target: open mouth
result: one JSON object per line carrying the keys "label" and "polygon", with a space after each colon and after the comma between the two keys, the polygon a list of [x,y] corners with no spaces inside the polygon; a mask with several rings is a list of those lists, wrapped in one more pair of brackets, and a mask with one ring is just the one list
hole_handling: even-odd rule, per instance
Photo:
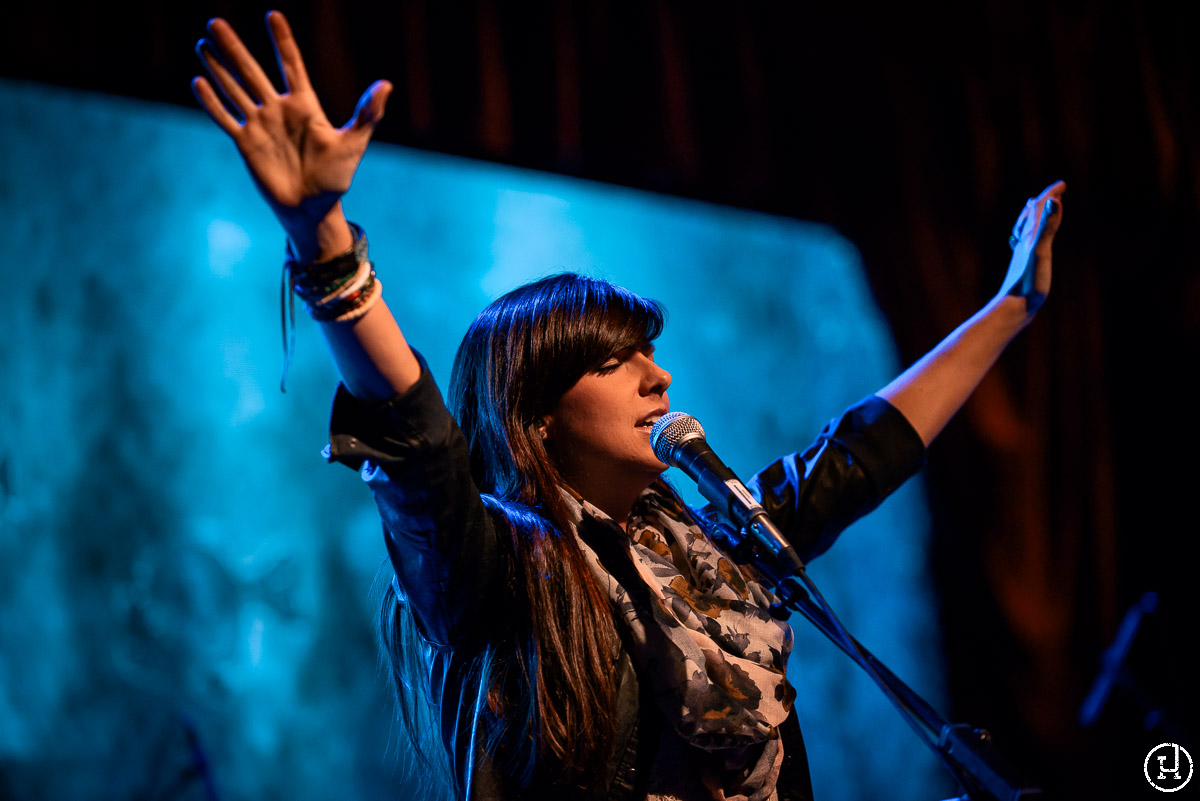
{"label": "open mouth", "polygon": [[635,427],[646,431],[650,431],[661,416],[666,413],[665,410],[656,410],[656,411],[647,416],[637,423]]}

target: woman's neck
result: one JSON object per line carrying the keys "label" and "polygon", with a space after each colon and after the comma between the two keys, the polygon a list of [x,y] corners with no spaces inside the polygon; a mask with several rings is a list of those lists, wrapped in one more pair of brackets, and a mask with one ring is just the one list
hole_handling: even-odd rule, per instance
{"label": "woman's neck", "polygon": [[649,485],[628,485],[620,486],[604,482],[587,483],[571,482],[570,486],[577,495],[609,516],[622,530],[626,530],[627,523],[634,504]]}

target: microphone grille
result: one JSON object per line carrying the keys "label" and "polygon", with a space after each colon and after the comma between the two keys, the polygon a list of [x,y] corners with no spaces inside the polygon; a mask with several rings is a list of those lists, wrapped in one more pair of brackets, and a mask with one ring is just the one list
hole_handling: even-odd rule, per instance
{"label": "microphone grille", "polygon": [[651,433],[651,443],[656,456],[661,461],[668,464],[672,464],[671,457],[677,445],[686,439],[691,439],[698,435],[702,439],[705,435],[704,430],[697,419],[683,412],[669,412],[658,419],[653,426]]}

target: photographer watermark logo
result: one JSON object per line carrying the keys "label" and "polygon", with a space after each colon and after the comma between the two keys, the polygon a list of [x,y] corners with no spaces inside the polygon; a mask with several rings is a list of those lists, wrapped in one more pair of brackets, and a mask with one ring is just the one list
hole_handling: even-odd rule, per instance
{"label": "photographer watermark logo", "polygon": [[1152,749],[1147,755],[1144,765],[1144,774],[1151,786],[1162,792],[1174,792],[1180,790],[1190,781],[1193,771],[1192,758],[1186,749],[1174,743],[1163,743]]}

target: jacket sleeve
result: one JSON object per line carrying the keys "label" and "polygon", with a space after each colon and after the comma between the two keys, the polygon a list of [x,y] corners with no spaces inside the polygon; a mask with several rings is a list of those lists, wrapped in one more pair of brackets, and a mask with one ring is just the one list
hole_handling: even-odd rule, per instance
{"label": "jacket sleeve", "polygon": [[847,409],[840,418],[831,421],[814,443],[802,453],[793,453],[770,464],[751,479],[748,486],[805,562],[826,551],[846,527],[872,510],[924,465],[925,446],[907,419],[887,401],[877,396],[870,396]]}
{"label": "jacket sleeve", "polygon": [[456,646],[472,636],[487,631],[484,611],[497,605],[488,601],[501,581],[498,554],[497,525],[471,477],[467,441],[447,409],[424,360],[417,353],[422,369],[420,380],[407,391],[383,403],[363,403],[340,385],[333,403],[328,458],[359,470],[373,492],[383,523],[386,546],[401,592],[407,599],[425,638],[436,647]]}

